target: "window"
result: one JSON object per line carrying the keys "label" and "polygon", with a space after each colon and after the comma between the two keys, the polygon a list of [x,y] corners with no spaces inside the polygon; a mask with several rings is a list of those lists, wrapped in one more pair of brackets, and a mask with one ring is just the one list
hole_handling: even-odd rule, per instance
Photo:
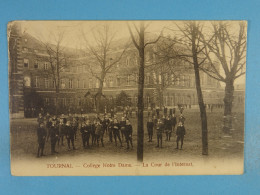
{"label": "window", "polygon": [[90,78],[89,81],[89,88],[92,88],[92,78]]}
{"label": "window", "polygon": [[29,60],[28,59],[24,59],[24,66],[25,68],[29,68]]}
{"label": "window", "polygon": [[38,69],[38,61],[35,61],[34,64],[34,68],[37,69]]}
{"label": "window", "polygon": [[127,75],[127,85],[130,85],[130,75]]}
{"label": "window", "polygon": [[170,84],[175,85],[175,75],[173,74],[172,73],[171,78],[172,83]]}
{"label": "window", "polygon": [[103,86],[106,87],[107,87],[107,81],[108,80],[104,79]]}
{"label": "window", "polygon": [[65,80],[63,79],[62,78],[60,84],[61,82],[61,88],[64,89],[65,87]]}
{"label": "window", "polygon": [[69,79],[69,88],[72,89],[73,87],[73,83],[72,79]]}
{"label": "window", "polygon": [[100,80],[96,79],[96,86],[94,87],[99,88],[99,81]]}
{"label": "window", "polygon": [[179,86],[180,82],[180,78],[177,78],[176,81],[176,85]]}
{"label": "window", "polygon": [[117,86],[120,86],[120,78],[117,74],[116,79]]}
{"label": "window", "polygon": [[39,87],[39,77],[37,76],[36,75],[35,80],[34,87]]}
{"label": "window", "polygon": [[78,98],[78,106],[81,106],[81,98]]}
{"label": "window", "polygon": [[109,81],[110,87],[113,87],[114,81],[113,83],[113,79],[114,78],[110,77],[110,83]]}
{"label": "window", "polygon": [[185,84],[185,76],[183,74],[181,77],[181,86],[184,86]]}
{"label": "window", "polygon": [[45,98],[45,105],[49,105],[49,98]]}
{"label": "window", "polygon": [[163,75],[159,74],[159,84],[163,83],[162,82],[162,76]]}
{"label": "window", "polygon": [[25,76],[24,79],[24,86],[27,87],[31,87],[31,78],[29,76]]}
{"label": "window", "polygon": [[84,72],[87,72],[88,71],[87,66],[88,65],[84,65]]}
{"label": "window", "polygon": [[53,80],[52,83],[52,88],[55,88],[55,80]]}
{"label": "window", "polygon": [[78,78],[77,83],[77,88],[80,88],[80,80]]}
{"label": "window", "polygon": [[129,60],[130,59],[126,58],[126,66],[130,65],[129,64]]}
{"label": "window", "polygon": [[66,98],[62,98],[61,100],[62,102],[62,106],[65,107],[66,105]]}
{"label": "window", "polygon": [[49,82],[48,78],[45,78],[44,80],[44,84],[45,88],[49,88]]}
{"label": "window", "polygon": [[137,85],[138,81],[138,75],[139,74],[135,73],[135,82]]}
{"label": "window", "polygon": [[48,70],[48,63],[46,62],[44,62],[44,70]]}
{"label": "window", "polygon": [[184,84],[188,87],[190,87],[190,76],[187,76],[186,80],[186,84]]}
{"label": "window", "polygon": [[151,104],[150,103],[150,98],[151,97],[147,96],[147,105]]}
{"label": "window", "polygon": [[85,79],[83,81],[83,88],[87,88],[87,83]]}

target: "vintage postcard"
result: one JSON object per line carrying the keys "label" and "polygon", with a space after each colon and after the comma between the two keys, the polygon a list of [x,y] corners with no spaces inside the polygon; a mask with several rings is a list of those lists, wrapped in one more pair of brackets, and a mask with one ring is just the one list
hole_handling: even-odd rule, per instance
{"label": "vintage postcard", "polygon": [[247,21],[13,21],[8,24],[10,137],[11,173],[16,176],[97,176],[130,175],[203,175],[244,174],[244,141],[245,85],[247,30]]}

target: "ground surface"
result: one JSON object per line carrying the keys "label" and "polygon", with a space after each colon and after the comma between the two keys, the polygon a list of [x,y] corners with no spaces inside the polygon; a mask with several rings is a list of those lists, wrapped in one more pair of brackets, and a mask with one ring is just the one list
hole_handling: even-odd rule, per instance
{"label": "ground surface", "polygon": [[[185,110],[184,114],[186,118],[185,125],[186,129],[186,133],[183,150],[175,150],[176,145],[174,132],[171,141],[165,141],[165,135],[163,135],[163,148],[156,148],[156,135],[154,133],[153,142],[148,142],[148,137],[145,124],[144,159],[158,159],[171,157],[173,156],[177,158],[182,157],[192,158],[195,157],[201,158],[202,145],[201,140],[200,116],[198,110]],[[224,137],[222,133],[222,110],[214,110],[212,113],[208,110],[208,128],[209,156],[206,158],[243,158],[244,138],[244,113],[235,113],[233,124],[234,129],[231,137]],[[92,146],[88,149],[83,149],[80,132],[78,132],[75,144],[77,150],[71,151],[67,151],[67,143],[64,139],[64,146],[56,146],[58,153],[56,156],[50,155],[50,141],[45,144],[45,154],[47,155],[39,160],[47,161],[58,157],[66,159],[75,159],[83,157],[102,159],[108,156],[117,159],[117,158],[130,159],[136,159],[137,133],[137,122],[136,118],[130,118],[133,126],[133,138],[134,148],[130,150],[126,150],[126,142],[123,148],[109,142],[107,133],[104,136],[104,141],[105,147]],[[36,119],[17,119],[11,121],[11,128],[10,132],[11,136],[11,157],[12,161],[27,159],[36,160],[37,144],[37,139],[36,130],[37,124]],[[146,125],[147,113],[145,113],[145,123]],[[119,113],[117,117],[121,117]]]}

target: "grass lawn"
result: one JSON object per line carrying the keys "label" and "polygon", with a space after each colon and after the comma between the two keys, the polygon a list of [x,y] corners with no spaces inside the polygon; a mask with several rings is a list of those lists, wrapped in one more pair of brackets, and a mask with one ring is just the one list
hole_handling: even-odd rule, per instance
{"label": "grass lawn", "polygon": [[[186,133],[183,150],[175,150],[176,144],[175,140],[176,140],[174,132],[172,135],[171,141],[165,142],[165,135],[163,135],[163,148],[156,148],[157,143],[156,140],[156,135],[154,132],[153,142],[148,142],[148,137],[146,127],[147,115],[146,111],[144,114],[145,118],[144,128],[145,129],[144,150],[144,159],[161,158],[169,156],[196,157],[201,157],[202,146],[201,139],[201,128],[200,115],[198,110],[185,110],[184,115],[186,119],[185,123]],[[222,130],[222,119],[223,115],[221,110],[216,110],[212,113],[208,111],[207,115],[208,119],[208,131],[209,153],[209,157],[218,158],[227,158],[236,157],[243,158],[244,138],[244,113],[234,113],[235,117],[233,123],[232,137],[223,137]],[[36,119],[17,119],[11,121],[11,127],[10,131],[11,135],[11,155],[13,160],[17,159],[32,158],[36,158],[37,146],[37,137],[36,132],[37,124]],[[124,155],[124,157],[136,159],[137,131],[137,122],[136,118],[130,118],[133,126],[133,135],[134,149],[130,150],[126,150],[126,143],[124,143],[124,148],[116,147],[114,143],[109,143],[107,134],[104,135],[104,141],[105,147],[92,146],[88,149],[83,149],[82,146],[81,136],[78,130],[77,139],[75,141],[76,151],[67,151],[67,141],[64,139],[65,146],[57,146],[58,156],[70,156],[71,158],[83,155],[102,157],[107,155],[117,157]],[[50,141],[45,144],[45,154],[48,155],[44,158],[50,159],[54,157],[50,153]],[[120,119],[120,114],[117,115]]]}

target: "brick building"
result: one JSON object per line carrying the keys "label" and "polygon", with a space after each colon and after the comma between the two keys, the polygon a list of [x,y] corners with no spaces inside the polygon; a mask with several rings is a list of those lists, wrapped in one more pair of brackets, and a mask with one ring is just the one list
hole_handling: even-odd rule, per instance
{"label": "brick building", "polygon": [[[98,79],[91,75],[86,64],[91,62],[89,56],[83,52],[77,50],[66,48],[66,53],[71,57],[67,67],[60,71],[59,90],[58,96],[56,93],[55,83],[49,72],[51,67],[49,62],[44,60],[47,55],[46,51],[40,41],[28,34],[20,32],[19,26],[13,25],[9,40],[9,46],[10,62],[9,66],[10,94],[10,113],[15,116],[35,117],[41,108],[52,113],[55,113],[55,107],[59,107],[59,112],[71,112],[75,113],[86,112],[92,112],[95,108],[95,102],[92,96],[85,96],[86,93],[94,94],[99,86]],[[166,81],[167,85],[163,91],[158,91],[157,87],[162,85],[164,81],[161,75],[158,76],[158,71],[146,71],[145,78],[144,104],[146,109],[149,106],[158,106],[158,95],[162,92],[163,105],[169,107],[173,107],[179,104],[184,104],[193,106],[197,105],[197,98],[194,80],[194,72],[191,70],[181,74],[175,79],[170,79]],[[138,62],[137,53],[134,47],[129,47],[119,61],[106,76],[103,85],[103,92],[105,96],[103,99],[104,104],[112,106],[117,95],[124,90],[128,96],[129,102],[131,102],[131,106],[135,107],[137,102],[137,66]],[[201,72],[201,82],[205,104],[222,104],[224,92],[220,84],[215,80]],[[236,92],[234,104],[237,102],[244,102],[244,89]],[[146,57],[147,63],[154,61],[153,47],[146,51]],[[112,63],[115,55],[122,50],[122,46],[116,45],[109,59]],[[172,74],[166,74],[167,78],[171,78]]]}

